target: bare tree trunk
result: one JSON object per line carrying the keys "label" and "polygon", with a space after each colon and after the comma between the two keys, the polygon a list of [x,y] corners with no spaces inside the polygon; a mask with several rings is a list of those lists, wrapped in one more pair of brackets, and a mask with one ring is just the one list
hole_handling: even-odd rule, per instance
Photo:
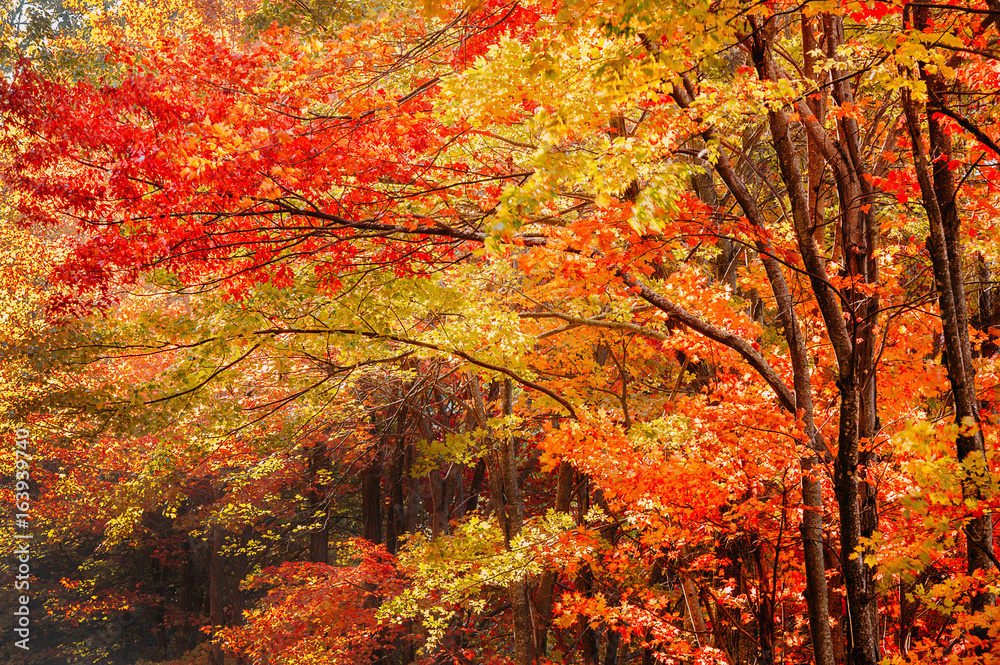
{"label": "bare tree trunk", "polygon": [[[928,88],[927,116],[930,159],[924,152],[924,142],[916,106],[907,91],[903,90],[903,104],[914,157],[915,170],[930,228],[928,242],[941,310],[945,347],[948,357],[947,370],[955,405],[955,422],[960,428],[957,444],[957,456],[966,469],[962,492],[967,499],[982,499],[982,487],[988,480],[989,471],[985,458],[985,444],[982,433],[969,334],[969,322],[959,239],[960,221],[955,205],[956,185],[947,164],[951,157],[951,142],[934,116],[945,103],[944,91],[939,79],[921,66],[921,75]],[[965,528],[968,574],[992,569],[994,565],[993,527],[991,514],[970,519]],[[975,614],[996,603],[995,594],[980,591],[973,597],[970,608]],[[919,7],[915,9],[915,25],[918,29],[928,24],[930,16],[928,7]],[[933,174],[929,162],[934,164]]]}
{"label": "bare tree trunk", "polygon": [[[681,582],[681,588],[685,603],[696,637],[699,646],[705,646],[711,643],[711,635],[704,618],[697,588],[686,570],[682,570],[680,574]],[[680,546],[680,554],[685,566],[690,564],[691,554],[689,547],[685,544]]]}
{"label": "bare tree trunk", "polygon": [[396,444],[393,449],[392,456],[387,465],[388,473],[388,503],[386,521],[386,548],[392,554],[397,554],[400,539],[406,534],[406,514],[404,488],[404,472],[406,457],[406,443],[404,438],[399,434],[397,425]]}
{"label": "bare tree trunk", "polygon": [[[531,665],[535,657],[534,633],[532,625],[531,607],[526,576],[522,573],[517,573],[510,585],[510,594],[513,616],[515,643],[515,665]],[[521,534],[524,518],[524,506],[517,478],[516,440],[504,437],[499,440],[499,455],[507,503],[510,532],[512,537]],[[503,408],[504,415],[512,415],[512,379],[504,379]]]}
{"label": "bare tree trunk", "polygon": [[[648,588],[652,589],[661,583],[663,572],[659,559],[653,561],[648,578]],[[642,656],[641,665],[654,665],[654,652],[652,647],[647,646],[642,649]],[[645,637],[647,642],[651,642],[653,636],[651,630],[647,630]]]}
{"label": "bare tree trunk", "polygon": [[[823,510],[822,489],[819,480],[811,473],[820,456],[827,457],[830,453],[814,424],[812,398],[807,351],[794,309],[794,300],[772,248],[766,240],[760,239],[755,243],[778,307],[778,313],[793,365],[794,404],[787,407],[802,413],[807,439],[804,443],[811,453],[802,458],[802,493],[805,510],[803,515],[802,536],[805,559],[809,621],[816,665],[834,665],[833,650],[829,627],[828,592],[824,561],[822,528]],[[724,153],[720,149],[716,166],[716,170],[750,222],[761,231],[760,238],[768,237],[762,215],[746,185],[735,171]],[[673,95],[679,106],[686,109],[692,104],[694,86],[685,78],[685,86],[676,88]],[[803,225],[815,243],[813,231],[807,213]],[[714,141],[714,136],[709,130],[701,134],[706,141]],[[834,308],[840,313],[834,299]]]}
{"label": "bare tree trunk", "polygon": [[475,466],[473,472],[473,476],[464,502],[458,512],[460,517],[477,511],[479,499],[486,473],[486,460],[480,457]]}
{"label": "bare tree trunk", "polygon": [[[218,525],[213,525],[211,529],[211,540],[209,560],[209,607],[210,621],[213,627],[217,629],[224,625],[223,591],[223,568],[221,556],[221,551],[223,544],[223,531]],[[224,656],[220,645],[214,644],[211,649],[210,658],[213,665],[224,665]]]}
{"label": "bare tree trunk", "polygon": [[[307,497],[309,514],[308,518],[313,524],[310,533],[310,561],[316,563],[329,563],[329,511],[324,489],[322,485],[322,475],[324,471],[329,469],[329,452],[327,443],[325,439],[309,448],[308,459],[309,486],[307,490]],[[318,520],[322,520],[319,525],[314,524]]]}
{"label": "bare tree trunk", "polygon": [[[807,164],[809,212],[814,238],[822,254],[826,252],[826,212],[827,200],[825,172],[826,166],[819,143],[817,138],[807,133]],[[801,19],[803,60],[803,72],[807,78],[815,82],[818,94],[809,95],[807,102],[808,107],[821,125],[826,125],[826,101],[829,94],[826,83],[830,74],[818,72],[813,51],[821,48],[823,44],[816,41],[817,36],[823,39],[822,23],[804,15]]]}
{"label": "bare tree trunk", "polygon": [[361,473],[362,529],[362,537],[372,543],[377,544],[382,544],[382,498],[381,485],[382,475],[381,452],[381,441],[378,441],[371,452],[371,458],[366,461]]}
{"label": "bare tree trunk", "polygon": [[[859,323],[859,312],[843,310],[837,293],[830,287],[825,259],[817,245],[797,154],[790,137],[788,119],[784,110],[772,110],[767,113],[780,172],[789,198],[797,244],[837,359],[840,396],[840,416],[837,454],[834,470],[834,489],[838,504],[841,532],[841,558],[851,621],[851,655],[854,665],[874,665],[880,660],[874,611],[874,589],[869,583],[870,576],[863,556],[859,556],[862,532],[861,510],[858,485],[863,381],[859,380],[859,359],[856,338],[851,335]],[[815,119],[809,120],[810,112],[804,104],[805,124],[817,138],[836,168],[845,240],[861,246],[864,229],[862,190],[858,182],[860,161],[827,146],[832,143]],[[771,58],[769,41],[773,36],[773,23],[769,20],[763,27],[751,19],[754,30],[748,39],[755,66],[762,80],[780,80],[779,71]],[[826,612],[826,602],[813,602],[810,611]],[[835,31],[827,24],[828,41]],[[832,661],[832,653],[823,655]]]}
{"label": "bare tree trunk", "polygon": [[[869,467],[878,460],[872,451],[879,426],[876,408],[877,390],[875,366],[876,362],[874,333],[878,315],[878,297],[862,289],[850,288],[844,291],[850,307],[850,334],[856,344],[852,361],[855,384],[858,390],[859,408],[858,496],[861,539],[871,538],[877,529],[877,500],[874,485],[868,481]],[[841,142],[837,188],[843,210],[842,218],[843,268],[840,274],[852,284],[861,282],[874,285],[879,281],[877,262],[873,259],[879,237],[869,208],[874,201],[861,150],[860,130],[856,121],[850,114],[837,119]],[[863,561],[870,550],[859,551],[864,590],[864,607],[860,609],[868,615],[867,623],[875,627],[878,622],[876,609],[874,569]],[[834,100],[842,106],[853,104],[853,88],[845,76],[846,71],[838,67],[831,71],[834,78],[832,89]],[[844,38],[842,17],[829,15],[824,18],[827,29],[826,42],[834,54]]]}
{"label": "bare tree trunk", "polygon": [[[548,570],[541,575],[537,597],[536,632],[536,641],[539,655],[544,655],[547,650],[547,643],[548,631],[551,619],[554,590],[558,575],[558,571]],[[571,464],[563,460],[559,465],[556,495],[554,509],[558,512],[567,512],[569,508],[571,499],[575,472]]]}
{"label": "bare tree trunk", "polygon": [[[523,526],[524,508],[517,477],[515,439],[490,436],[495,450],[488,456],[493,459],[489,471],[489,478],[494,511],[504,532],[505,544],[509,549],[514,538],[519,535]],[[515,571],[513,577],[507,588],[513,617],[515,665],[531,665],[535,658],[535,633],[533,629],[532,612],[527,582],[523,574]],[[469,387],[477,419],[481,427],[488,428],[488,420],[477,376],[470,376]],[[508,379],[504,380],[503,409],[505,415],[512,414],[512,381]]]}
{"label": "bare tree trunk", "polygon": [[[582,634],[580,638],[580,644],[583,655],[583,662],[587,665],[599,665],[599,653],[600,645],[598,633],[590,625],[588,621],[584,620]],[[582,568],[576,579],[576,588],[582,595],[589,596],[593,594],[593,574],[588,564]]]}

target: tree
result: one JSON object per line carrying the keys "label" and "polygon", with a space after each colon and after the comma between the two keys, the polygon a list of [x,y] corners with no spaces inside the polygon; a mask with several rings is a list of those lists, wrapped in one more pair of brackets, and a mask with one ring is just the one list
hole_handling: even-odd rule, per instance
{"label": "tree", "polygon": [[[993,8],[846,2],[837,3],[535,4],[486,3],[371,17],[326,31],[275,27],[242,44],[217,36],[112,46],[113,82],[60,83],[24,67],[0,94],[11,161],[4,172],[21,215],[38,225],[78,220],[77,249],[61,274],[77,291],[53,303],[53,315],[99,312],[123,301],[122,289],[169,289],[178,301],[194,300],[199,317],[146,314],[99,339],[74,344],[84,365],[104,348],[153,351],[165,360],[149,384],[111,388],[90,410],[104,422],[131,417],[155,429],[166,425],[134,404],[176,409],[180,399],[211,399],[228,409],[208,418],[217,432],[265,442],[323,412],[316,401],[331,377],[379,364],[441,374],[433,381],[398,378],[399,396],[365,406],[373,442],[359,459],[362,537],[396,548],[404,531],[409,589],[380,611],[412,622],[436,659],[469,643],[490,652],[482,617],[509,611],[514,663],[553,656],[611,665],[642,649],[642,657],[771,662],[782,659],[875,664],[885,656],[918,659],[958,648],[963,658],[985,658],[994,598],[992,417],[979,402],[991,400],[995,368],[984,352],[996,335],[988,299],[968,314],[965,256],[973,255],[988,290],[995,180]],[[412,440],[425,441],[430,544],[396,510],[417,510],[422,489],[402,490],[401,468],[413,468]],[[466,475],[489,491],[479,510],[452,510],[449,498]],[[235,380],[241,371],[268,386],[264,398]],[[973,630],[958,647],[943,641],[948,628]],[[878,631],[891,616],[897,638],[890,646]],[[786,617],[806,612],[809,637]],[[310,512],[323,503],[312,484]],[[936,451],[954,443],[951,460]]]}

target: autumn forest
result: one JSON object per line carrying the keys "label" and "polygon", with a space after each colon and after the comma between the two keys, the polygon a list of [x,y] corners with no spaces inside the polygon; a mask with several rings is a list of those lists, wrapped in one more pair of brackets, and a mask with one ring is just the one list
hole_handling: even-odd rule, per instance
{"label": "autumn forest", "polygon": [[1000,1],[880,0],[0,0],[0,530],[3,536],[0,662],[11,665],[772,665],[979,664],[1000,663],[996,523],[1000,494]]}

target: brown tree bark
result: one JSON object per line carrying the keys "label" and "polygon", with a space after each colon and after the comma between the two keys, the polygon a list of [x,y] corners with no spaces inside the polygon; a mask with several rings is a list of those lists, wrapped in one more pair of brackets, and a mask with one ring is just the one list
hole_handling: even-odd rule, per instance
{"label": "brown tree bark", "polygon": [[[506,437],[497,437],[490,435],[493,451],[488,456],[491,460],[488,471],[493,508],[504,534],[505,545],[509,549],[514,538],[520,534],[524,519],[524,506],[517,477],[516,454],[516,441]],[[514,637],[515,665],[531,665],[537,652],[527,580],[523,575],[516,572],[508,587],[508,595],[512,610]],[[488,430],[488,419],[478,377],[470,375],[469,388],[476,417],[481,427]],[[512,413],[513,386],[511,379],[505,379],[503,386],[503,411],[506,416]]]}
{"label": "brown tree bark", "polygon": [[[772,248],[766,240],[764,218],[745,184],[732,167],[724,152],[720,149],[716,170],[750,222],[761,231],[756,242],[756,248],[763,264],[778,308],[778,315],[789,350],[793,368],[793,393],[785,407],[800,414],[804,422],[807,441],[803,442],[808,452],[801,460],[802,478],[803,515],[802,536],[807,582],[809,622],[815,660],[818,665],[834,665],[833,649],[829,626],[828,591],[823,550],[823,500],[820,479],[813,473],[820,459],[828,457],[830,453],[814,422],[808,354],[794,308],[794,300]],[[689,84],[683,89],[676,89],[674,97],[678,104],[684,108],[691,106],[693,86]],[[712,140],[711,132],[702,132],[707,142]]]}
{"label": "brown tree bark", "polygon": [[[551,620],[554,590],[559,573],[553,570],[547,570],[541,575],[536,600],[537,611],[536,616],[536,642],[539,654],[545,654],[547,650],[547,641]],[[554,510],[558,512],[567,512],[570,506],[575,472],[571,464],[563,460],[559,465]]]}
{"label": "brown tree bark", "polygon": [[[869,405],[863,396],[867,388],[863,374],[870,369],[862,366],[856,336],[868,315],[855,300],[842,305],[838,294],[830,285],[825,258],[817,245],[798,157],[790,136],[788,117],[782,109],[768,111],[768,118],[780,172],[791,205],[792,221],[798,247],[837,359],[840,397],[840,415],[837,455],[834,468],[834,490],[838,503],[841,532],[841,558],[851,620],[851,661],[857,665],[875,665],[880,659],[874,610],[874,590],[861,548],[862,520],[859,481],[862,411]],[[868,236],[862,209],[863,200],[857,167],[861,162],[847,154],[848,148],[841,147],[839,152],[829,148],[835,169],[845,240],[860,248]],[[781,77],[770,53],[773,25],[769,22],[762,26],[752,21],[753,32],[746,40],[760,79],[776,81]],[[807,115],[805,125],[812,128],[821,145],[833,143]],[[836,30],[827,25],[827,38]]]}
{"label": "brown tree bark", "polygon": [[[209,577],[209,608],[210,622],[214,628],[219,628],[225,625],[223,599],[223,576],[224,572],[221,554],[223,543],[223,531],[221,527],[214,524],[211,528],[211,540],[208,567]],[[210,659],[213,665],[223,665],[225,659],[220,645],[214,643],[210,652]]]}
{"label": "brown tree bark", "polygon": [[[852,286],[844,290],[850,312],[850,333],[856,344],[852,361],[852,369],[859,396],[858,498],[862,539],[871,539],[878,527],[877,497],[874,484],[870,480],[869,468],[878,461],[873,449],[875,437],[880,427],[876,408],[877,402],[875,332],[879,308],[878,297],[869,290]],[[840,140],[838,152],[840,167],[836,181],[841,207],[846,212],[842,216],[843,267],[839,275],[853,284],[877,284],[879,280],[877,263],[874,258],[878,240],[877,229],[871,214],[871,206],[874,202],[867,167],[861,155],[860,129],[855,118],[848,113],[838,119]],[[870,550],[866,549],[859,553],[864,591],[864,607],[859,609],[868,615],[867,623],[877,627],[874,569],[863,561]],[[842,106],[854,103],[853,90],[845,69],[836,66],[832,71],[831,89],[834,100]],[[826,42],[839,61],[842,57],[836,50],[844,39],[842,17],[828,15],[823,18],[827,28]]]}
{"label": "brown tree bark", "polygon": [[404,475],[407,444],[404,437],[400,436],[397,428],[396,441],[387,465],[388,503],[386,513],[386,548],[392,554],[397,554],[400,540],[406,533],[406,513],[404,483]]}
{"label": "brown tree bark", "polygon": [[369,453],[370,457],[364,463],[361,474],[362,524],[362,537],[372,543],[377,544],[382,544],[382,493],[381,489],[382,475],[381,440],[372,446]]}
{"label": "brown tree bark", "polygon": [[[981,428],[969,331],[969,323],[960,240],[960,221],[955,203],[958,188],[947,165],[951,158],[951,142],[934,115],[946,104],[945,90],[939,78],[920,65],[920,76],[927,85],[928,95],[925,112],[929,155],[924,150],[924,137],[916,104],[906,89],[902,91],[903,106],[914,157],[914,164],[923,204],[929,220],[928,246],[939,296],[945,347],[948,356],[947,371],[955,405],[955,422],[960,427],[956,453],[966,470],[963,486],[964,497],[975,500],[982,498],[981,489],[989,473],[985,458],[985,444]],[[994,565],[993,525],[991,515],[970,518],[965,528],[968,574],[992,569]],[[971,612],[979,612],[996,602],[995,594],[980,591],[973,598],[970,606]],[[917,30],[929,24],[930,7],[914,7],[914,23]]]}
{"label": "brown tree bark", "polygon": [[[309,514],[308,519],[313,522],[313,527],[310,533],[309,554],[311,563],[329,563],[329,512],[327,500],[322,483],[322,473],[330,469],[329,451],[325,437],[323,441],[317,442],[308,449],[308,480],[309,484],[306,494]],[[318,520],[322,520],[318,527],[314,524]]]}

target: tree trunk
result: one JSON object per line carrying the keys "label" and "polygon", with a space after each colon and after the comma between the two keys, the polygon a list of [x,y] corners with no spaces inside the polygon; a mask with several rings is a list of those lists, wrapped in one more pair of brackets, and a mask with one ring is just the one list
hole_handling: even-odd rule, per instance
{"label": "tree trunk", "polygon": [[377,544],[382,544],[382,494],[381,489],[382,471],[380,441],[373,448],[370,452],[370,458],[366,461],[361,473],[362,525],[362,537],[372,543]]}
{"label": "tree trunk", "polygon": [[391,459],[387,465],[388,473],[388,504],[386,520],[386,548],[393,555],[397,554],[400,540],[406,534],[406,515],[404,485],[404,472],[406,457],[406,441],[397,431],[396,440]]}
{"label": "tree trunk", "polygon": [[[750,222],[761,232],[755,245],[766,272],[778,309],[778,314],[789,349],[793,367],[794,403],[786,406],[802,414],[807,439],[804,443],[811,453],[802,458],[802,493],[804,507],[802,534],[805,559],[807,591],[810,601],[807,606],[815,660],[818,665],[834,665],[833,650],[829,627],[828,590],[824,564],[822,528],[823,505],[821,484],[811,473],[820,456],[827,457],[830,453],[814,425],[808,354],[794,309],[794,300],[771,246],[764,238],[768,236],[763,217],[747,187],[731,165],[724,152],[720,150],[716,166],[716,170]],[[685,78],[685,86],[675,88],[674,99],[684,109],[693,103],[692,86]],[[796,221],[815,244],[812,226],[807,212],[804,218],[797,217]],[[710,131],[701,133],[706,141],[711,142],[716,138]],[[824,293],[833,303],[833,309],[841,316],[835,299]]]}
{"label": "tree trunk", "polygon": [[[309,448],[308,459],[309,486],[307,490],[307,497],[309,514],[308,518],[312,523],[309,548],[311,563],[329,563],[329,511],[325,489],[322,485],[323,472],[329,469],[329,453],[325,436],[323,441],[315,444]],[[320,522],[317,527],[316,521]]]}
{"label": "tree trunk", "polygon": [[[493,450],[489,456],[492,460],[488,473],[494,510],[504,534],[505,544],[509,551],[512,541],[521,533],[524,517],[524,508],[517,477],[515,439],[503,437],[498,438],[491,435]],[[515,573],[515,577],[509,582],[508,592],[513,618],[515,665],[531,665],[535,658],[535,635],[532,623],[532,610],[528,592],[527,581],[523,575]],[[477,376],[470,376],[469,387],[476,416],[481,427],[488,428],[488,419]],[[513,386],[511,379],[505,379],[503,394],[503,415],[510,415],[512,411]]]}
{"label": "tree trunk", "polygon": [[[209,607],[210,621],[214,629],[221,628],[224,624],[223,589],[223,566],[221,556],[221,551],[223,544],[223,530],[217,525],[213,525],[211,529],[211,541],[208,570],[209,574]],[[213,644],[210,653],[210,660],[213,665],[223,665],[224,657],[221,647],[217,644]]]}
{"label": "tree trunk", "polygon": [[[798,157],[790,137],[788,119],[784,110],[772,110],[767,113],[780,172],[789,198],[796,240],[834,350],[838,367],[840,399],[840,420],[834,478],[834,490],[837,498],[841,532],[841,557],[851,622],[851,654],[854,665],[874,665],[880,660],[874,615],[870,608],[875,599],[860,546],[862,531],[858,476],[861,412],[862,407],[856,339],[851,334],[858,323],[856,311],[843,312],[838,294],[830,286],[825,259],[817,245]],[[861,188],[858,183],[857,160],[853,160],[854,169],[843,148],[838,152],[832,147],[824,149],[836,168],[843,228],[853,234],[851,241],[860,246],[863,229]],[[761,80],[779,81],[779,71],[771,57],[769,38],[773,37],[773,25],[770,21],[762,27],[752,19],[754,30],[749,39],[752,57]],[[810,121],[808,107],[802,105],[807,116],[805,123],[823,146],[832,143],[815,120]],[[826,612],[826,603],[814,602],[810,612]],[[826,32],[828,40],[835,31],[828,24]],[[822,656],[832,663],[832,652]],[[829,633],[828,624],[822,632]]]}
{"label": "tree trunk", "polygon": [[[539,655],[545,655],[547,648],[548,630],[550,626],[554,591],[555,584],[559,575],[558,571],[548,570],[541,575],[537,596],[536,641]],[[567,512],[570,505],[575,474],[573,467],[567,461],[562,461],[559,466],[554,511],[559,512]]]}
{"label": "tree trunk", "polygon": [[[599,651],[600,645],[598,632],[593,629],[585,618],[582,622],[582,634],[580,638],[580,645],[585,665],[599,665]],[[576,588],[583,596],[591,596],[593,592],[593,574],[589,565],[585,565],[581,568],[576,580]]]}
{"label": "tree trunk", "polygon": [[[689,616],[698,646],[700,647],[709,645],[711,635],[706,624],[700,603],[698,590],[686,569],[680,571],[681,588],[687,612]],[[689,547],[685,544],[680,546],[680,553],[684,567],[689,565],[692,558]]]}
{"label": "tree trunk", "polygon": [[[981,428],[969,331],[969,323],[959,238],[960,222],[955,205],[957,190],[953,177],[947,165],[951,158],[951,142],[934,115],[945,103],[945,92],[939,78],[921,66],[921,76],[927,85],[928,97],[926,108],[930,161],[924,151],[924,141],[915,104],[906,89],[902,91],[903,105],[914,157],[914,164],[923,203],[929,219],[928,245],[939,298],[946,351],[948,356],[947,371],[955,405],[955,421],[959,428],[956,453],[967,472],[963,480],[963,495],[972,502],[982,498],[982,487],[988,480],[989,471],[985,458],[985,444]],[[978,571],[987,571],[993,568],[994,553],[992,517],[988,513],[970,519],[964,530],[966,538],[967,574],[972,575]],[[975,594],[970,605],[971,612],[977,613],[994,604],[996,599],[994,594],[985,591]],[[929,7],[915,8],[915,26],[919,29],[929,24]],[[934,165],[933,175],[929,161]]]}

